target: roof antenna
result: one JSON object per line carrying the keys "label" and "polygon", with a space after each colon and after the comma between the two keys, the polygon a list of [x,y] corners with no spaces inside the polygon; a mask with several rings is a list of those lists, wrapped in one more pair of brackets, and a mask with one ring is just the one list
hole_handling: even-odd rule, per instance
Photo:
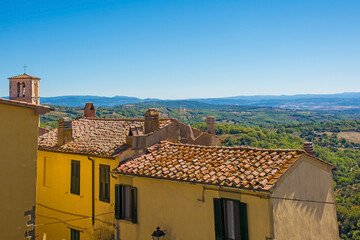
{"label": "roof antenna", "polygon": [[26,69],[28,66],[27,67],[25,63],[23,67],[24,69],[24,74],[26,74]]}

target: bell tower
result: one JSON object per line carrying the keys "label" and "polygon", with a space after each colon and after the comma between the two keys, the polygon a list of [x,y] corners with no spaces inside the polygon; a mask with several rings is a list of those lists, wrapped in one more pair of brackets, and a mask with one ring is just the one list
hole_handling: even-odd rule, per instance
{"label": "bell tower", "polygon": [[12,77],[9,78],[9,96],[10,100],[14,100],[26,102],[36,104],[40,104],[40,91],[39,86],[40,78],[29,75],[24,73],[24,74]]}

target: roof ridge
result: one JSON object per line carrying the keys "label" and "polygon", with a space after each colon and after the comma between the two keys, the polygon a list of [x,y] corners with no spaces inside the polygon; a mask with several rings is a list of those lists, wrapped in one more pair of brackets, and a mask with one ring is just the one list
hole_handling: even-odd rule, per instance
{"label": "roof ridge", "polygon": [[211,149],[217,148],[226,149],[232,149],[251,150],[261,151],[278,152],[291,152],[295,151],[297,152],[306,153],[304,150],[300,149],[266,149],[258,148],[247,146],[235,146],[231,147],[227,146],[210,146],[200,145],[185,143],[177,143],[171,142],[164,140],[166,141],[161,141],[162,145],[163,145],[166,143],[171,145],[184,146],[198,147],[202,148]]}
{"label": "roof ridge", "polygon": [[8,78],[11,79],[18,79],[25,78],[36,79],[40,80],[40,78],[38,77],[32,76],[25,73],[23,74],[22,74]]}

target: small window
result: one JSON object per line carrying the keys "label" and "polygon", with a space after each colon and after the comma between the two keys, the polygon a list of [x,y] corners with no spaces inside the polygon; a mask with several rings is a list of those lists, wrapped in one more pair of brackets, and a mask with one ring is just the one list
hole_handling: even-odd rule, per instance
{"label": "small window", "polygon": [[248,238],[247,209],[246,204],[241,202],[237,200],[225,199],[214,199],[214,206],[215,226],[215,230],[216,240],[248,240]]}
{"label": "small window", "polygon": [[136,188],[130,186],[124,185],[115,185],[115,218],[117,219],[121,219],[128,220],[134,223],[138,222],[137,221],[137,193]]}
{"label": "small window", "polygon": [[99,198],[101,201],[110,202],[110,166],[100,164],[99,169]]}
{"label": "small window", "polygon": [[80,231],[73,229],[71,229],[71,236],[70,240],[80,240]]}
{"label": "small window", "polygon": [[25,87],[25,83],[22,83],[22,97],[25,97],[25,93],[26,89]]}
{"label": "small window", "polygon": [[80,193],[80,161],[72,160],[71,163],[71,193],[79,195]]}
{"label": "small window", "polygon": [[20,97],[20,90],[21,86],[20,88],[21,83],[19,81],[17,84],[17,97]]}

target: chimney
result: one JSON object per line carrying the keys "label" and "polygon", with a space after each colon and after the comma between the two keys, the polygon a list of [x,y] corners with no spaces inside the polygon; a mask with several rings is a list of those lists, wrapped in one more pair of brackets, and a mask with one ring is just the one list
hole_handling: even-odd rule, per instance
{"label": "chimney", "polygon": [[150,108],[146,111],[145,116],[145,134],[156,131],[160,127],[159,118],[159,114],[154,108]]}
{"label": "chimney", "polygon": [[72,139],[72,120],[69,118],[65,117],[58,120],[58,146],[61,146],[71,141]]}
{"label": "chimney", "polygon": [[84,108],[84,117],[91,118],[95,118],[96,108],[95,108],[93,103],[89,102],[87,103],[86,104]]}
{"label": "chimney", "polygon": [[206,116],[207,129],[207,133],[214,134],[215,134],[215,117],[213,116],[208,116],[207,118]]}
{"label": "chimney", "polygon": [[315,153],[313,149],[313,143],[311,142],[304,142],[303,144],[303,148],[305,151],[307,153],[313,156],[315,155]]}

